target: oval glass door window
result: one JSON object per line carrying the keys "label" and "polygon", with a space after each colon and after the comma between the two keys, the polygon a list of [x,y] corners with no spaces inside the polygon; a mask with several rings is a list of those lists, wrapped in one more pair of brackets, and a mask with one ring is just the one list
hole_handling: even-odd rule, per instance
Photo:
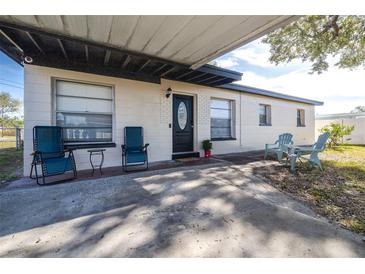
{"label": "oval glass door window", "polygon": [[181,130],[185,129],[187,122],[187,110],[186,106],[184,102],[180,102],[179,106],[178,107],[177,116],[178,120],[178,124]]}

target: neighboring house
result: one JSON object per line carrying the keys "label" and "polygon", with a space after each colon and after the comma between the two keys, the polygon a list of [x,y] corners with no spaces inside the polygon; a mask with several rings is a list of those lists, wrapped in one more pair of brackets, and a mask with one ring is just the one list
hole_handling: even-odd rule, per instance
{"label": "neighboring house", "polygon": [[91,168],[86,148],[106,147],[105,166],[120,166],[124,126],[140,126],[144,128],[145,142],[150,144],[149,151],[150,161],[160,161],[179,157],[201,155],[201,142],[205,139],[213,139],[213,153],[218,154],[263,149],[265,144],[274,142],[280,133],[287,132],[293,133],[296,144],[309,144],[314,142],[314,107],[323,103],[232,83],[241,79],[241,73],[205,64],[230,50],[261,36],[271,30],[294,20],[292,16],[237,16],[231,17],[137,16],[88,16],[84,22],[83,17],[64,16],[61,21],[52,17],[39,16],[35,19],[18,16],[0,16],[0,26],[4,37],[0,37],[1,49],[18,62],[25,61],[24,104],[25,137],[24,148],[24,175],[29,173],[32,148],[32,128],[36,125],[59,125],[65,128],[66,145],[74,148],[78,170]]}
{"label": "neighboring house", "polygon": [[332,123],[339,123],[343,125],[354,126],[354,129],[350,135],[343,138],[345,143],[352,144],[365,144],[365,113],[340,113],[336,114],[318,115],[317,114],[315,124],[316,132],[316,136],[318,136],[322,127],[329,125]]}

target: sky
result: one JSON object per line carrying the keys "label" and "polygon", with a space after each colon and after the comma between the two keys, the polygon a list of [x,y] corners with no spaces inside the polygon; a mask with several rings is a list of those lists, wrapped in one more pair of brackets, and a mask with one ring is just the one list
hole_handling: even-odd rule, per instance
{"label": "sky", "polygon": [[[23,67],[22,67],[11,59],[6,55],[0,51],[0,91],[9,93],[15,98],[19,99],[23,102],[23,96],[24,76]],[[19,112],[15,116],[23,116],[23,108],[21,108]]]}
{"label": "sky", "polygon": [[237,83],[249,86],[266,89],[295,96],[322,101],[325,105],[316,107],[316,113],[320,114],[341,113],[349,112],[357,106],[361,105],[365,106],[365,68],[363,67],[352,70],[338,68],[334,66],[335,60],[331,59],[329,62],[330,66],[329,70],[320,74],[310,74],[311,63],[302,63],[301,60],[294,60],[290,63],[275,65],[269,61],[270,54],[269,49],[269,45],[263,43],[258,39],[215,60],[219,66],[241,72],[243,73],[242,80]]}
{"label": "sky", "polygon": [[[352,70],[344,69],[340,69],[334,66],[334,61],[332,60],[329,70],[319,75],[309,73],[311,65],[308,63],[303,63],[299,60],[295,60],[289,63],[285,64],[276,65],[269,62],[269,46],[263,43],[258,39],[215,60],[219,66],[229,69],[239,71],[243,73],[242,80],[237,83],[241,84],[283,93],[300,97],[317,100],[324,102],[323,106],[316,107],[316,113],[321,114],[340,113],[349,112],[357,106],[361,105],[365,106],[365,68],[360,68]],[[24,77],[23,68],[0,51],[0,91],[8,92],[14,97],[23,100],[23,85]],[[21,109],[17,116],[21,116],[23,110]]]}

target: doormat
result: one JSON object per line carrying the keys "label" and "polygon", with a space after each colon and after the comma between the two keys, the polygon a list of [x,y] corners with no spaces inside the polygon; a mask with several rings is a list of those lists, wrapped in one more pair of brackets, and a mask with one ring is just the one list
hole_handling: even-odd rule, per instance
{"label": "doormat", "polygon": [[182,158],[176,159],[176,161],[181,162],[189,162],[194,161],[198,161],[202,158],[196,157],[189,157],[185,158]]}

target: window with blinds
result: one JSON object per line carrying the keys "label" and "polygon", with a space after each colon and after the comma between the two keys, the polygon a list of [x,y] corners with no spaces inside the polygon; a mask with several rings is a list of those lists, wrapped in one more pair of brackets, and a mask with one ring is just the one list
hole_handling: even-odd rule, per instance
{"label": "window with blinds", "polygon": [[112,87],[74,82],[61,80],[56,80],[55,86],[56,124],[64,128],[64,136],[65,142],[73,143],[98,142],[112,142],[113,99],[113,92]]}
{"label": "window with blinds", "polygon": [[297,109],[297,126],[300,127],[304,127],[305,125],[305,110],[303,109]]}
{"label": "window with blinds", "polygon": [[232,102],[231,100],[217,99],[211,99],[210,105],[211,121],[211,139],[223,139],[232,138]]}

